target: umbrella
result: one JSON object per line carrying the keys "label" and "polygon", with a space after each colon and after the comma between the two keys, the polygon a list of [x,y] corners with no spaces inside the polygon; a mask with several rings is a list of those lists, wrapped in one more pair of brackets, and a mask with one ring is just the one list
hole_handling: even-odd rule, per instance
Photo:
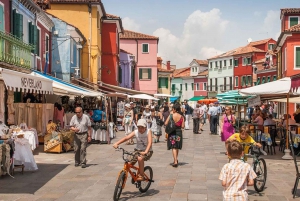
{"label": "umbrella", "polygon": [[145,94],[135,94],[137,95],[128,96],[131,98],[141,99],[152,100],[160,100],[156,98],[155,98],[152,96]]}

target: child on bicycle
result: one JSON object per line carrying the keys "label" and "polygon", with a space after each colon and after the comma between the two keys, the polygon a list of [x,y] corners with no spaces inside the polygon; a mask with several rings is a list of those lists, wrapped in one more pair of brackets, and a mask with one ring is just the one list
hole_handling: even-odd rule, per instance
{"label": "child on bicycle", "polygon": [[243,154],[243,149],[242,144],[236,141],[231,141],[233,142],[228,143],[228,156],[231,157],[230,162],[224,165],[218,178],[222,181],[222,186],[224,187],[223,194],[223,201],[248,201],[247,186],[251,186],[254,184],[254,180],[257,176],[249,164],[244,162],[240,159]]}
{"label": "child on bicycle", "polygon": [[151,129],[147,130],[147,123],[145,119],[139,119],[137,123],[137,125],[138,129],[121,139],[113,145],[114,148],[118,148],[118,145],[129,140],[135,136],[137,140],[136,147],[134,150],[134,159],[130,162],[134,165],[137,161],[139,166],[139,171],[137,179],[139,181],[143,181],[144,179],[144,161],[146,161],[150,159],[153,153],[152,146],[152,134]]}
{"label": "child on bicycle", "polygon": [[[245,126],[242,126],[240,129],[240,133],[236,133],[232,135],[227,139],[225,143],[227,151],[228,153],[228,144],[233,141],[237,141],[241,143],[253,143],[253,145],[258,147],[260,148],[263,146],[259,143],[256,143],[252,137],[250,135],[250,131],[249,127]],[[244,150],[244,154],[248,154],[250,146],[245,146],[243,152]],[[246,161],[246,158],[245,159]]]}

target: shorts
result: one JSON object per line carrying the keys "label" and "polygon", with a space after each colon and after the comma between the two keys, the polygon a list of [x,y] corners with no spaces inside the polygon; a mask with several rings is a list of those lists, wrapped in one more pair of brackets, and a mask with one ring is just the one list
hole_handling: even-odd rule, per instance
{"label": "shorts", "polygon": [[[138,153],[142,152],[144,151],[134,151],[133,153],[134,155],[131,161],[129,162],[133,163],[136,163],[138,160]],[[146,155],[140,156],[143,157],[144,161],[146,161],[150,159],[153,153],[153,151],[149,151]]]}

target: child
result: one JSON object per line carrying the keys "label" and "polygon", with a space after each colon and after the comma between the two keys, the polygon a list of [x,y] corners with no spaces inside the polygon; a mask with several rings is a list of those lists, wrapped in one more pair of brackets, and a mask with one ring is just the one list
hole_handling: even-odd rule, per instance
{"label": "child", "polygon": [[[228,152],[228,144],[233,141],[237,141],[241,143],[252,143],[256,146],[260,148],[263,146],[259,143],[256,143],[252,137],[250,135],[250,129],[246,126],[242,126],[240,129],[240,133],[236,133],[232,135],[226,140],[225,145]],[[248,155],[250,146],[245,146],[243,152]]]}
{"label": "child", "polygon": [[[135,136],[137,140],[134,157],[131,163],[134,164],[138,161],[139,168],[139,172],[137,180],[139,181],[143,181],[144,179],[143,174],[144,176],[144,161],[146,161],[150,159],[153,153],[152,148],[152,134],[151,129],[147,130],[147,123],[145,119],[139,119],[137,125],[138,129],[134,131],[117,142],[112,147],[117,148],[119,144],[120,144],[131,139],[131,138]],[[140,155],[136,154],[139,153]]]}
{"label": "child", "polygon": [[224,165],[221,171],[219,178],[222,182],[222,186],[224,187],[223,194],[223,201],[248,201],[247,186],[251,186],[254,184],[254,180],[257,176],[249,164],[244,162],[240,159],[243,154],[243,147],[238,141],[233,141],[228,144],[228,154],[231,159],[230,162]]}

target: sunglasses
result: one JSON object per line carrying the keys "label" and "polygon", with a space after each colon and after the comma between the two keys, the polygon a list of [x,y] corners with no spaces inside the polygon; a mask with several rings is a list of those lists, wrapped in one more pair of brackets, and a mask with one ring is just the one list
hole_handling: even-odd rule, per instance
{"label": "sunglasses", "polygon": [[225,110],[229,110],[227,107]]}

